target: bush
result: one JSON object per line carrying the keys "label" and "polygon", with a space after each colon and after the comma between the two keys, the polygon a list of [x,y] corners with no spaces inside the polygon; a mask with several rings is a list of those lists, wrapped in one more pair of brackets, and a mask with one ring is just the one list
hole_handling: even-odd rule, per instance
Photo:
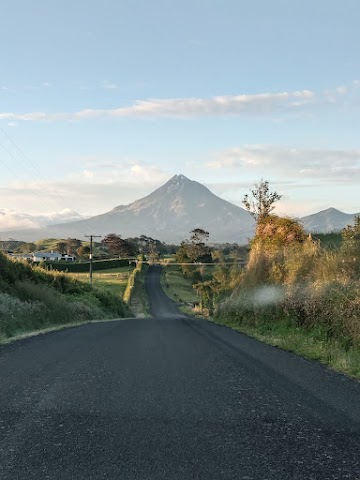
{"label": "bush", "polygon": [[[62,271],[66,271],[70,273],[80,273],[89,271],[89,262],[78,263],[68,262],[44,262],[42,266],[47,269],[51,270]],[[93,271],[108,269],[124,267],[129,265],[129,259],[112,259],[108,260],[93,261]]]}
{"label": "bush", "polygon": [[249,260],[246,269],[239,279],[239,285],[230,296],[217,305],[215,312],[216,317],[231,319],[235,323],[252,326],[268,325],[285,322],[302,329],[321,332],[321,337],[327,340],[336,339],[346,350],[352,347],[360,348],[360,255],[360,219],[354,227],[345,228],[342,246],[337,251],[321,247],[320,242],[304,235],[294,221],[271,216],[268,220],[263,219],[258,225],[255,238],[252,242]]}
{"label": "bush", "polygon": [[0,254],[0,336],[5,337],[13,336],[17,332],[33,330],[55,324],[63,324],[80,321],[125,316],[126,310],[122,301],[111,293],[98,288],[94,288],[77,280],[67,276],[63,273],[54,271],[47,271],[39,267],[34,267],[24,262],[11,260]]}

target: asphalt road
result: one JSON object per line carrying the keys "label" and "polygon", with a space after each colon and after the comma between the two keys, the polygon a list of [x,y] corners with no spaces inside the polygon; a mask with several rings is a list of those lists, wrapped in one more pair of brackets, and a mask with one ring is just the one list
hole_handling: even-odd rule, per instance
{"label": "asphalt road", "polygon": [[360,383],[330,371],[318,364],[265,345],[224,327],[182,316],[159,289],[159,269],[152,268],[147,281],[154,318],[101,323],[69,329],[24,340],[0,348],[0,479],[42,480],[95,479],[133,480],[192,479],[262,479],[360,479]]}

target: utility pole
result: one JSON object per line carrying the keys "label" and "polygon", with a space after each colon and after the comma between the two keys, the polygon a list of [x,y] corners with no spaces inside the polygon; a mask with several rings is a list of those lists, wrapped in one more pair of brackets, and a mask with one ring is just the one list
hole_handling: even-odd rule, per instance
{"label": "utility pole", "polygon": [[90,251],[89,258],[90,262],[89,265],[89,278],[90,284],[92,287],[92,271],[93,253],[93,238],[99,238],[102,236],[98,235],[85,235],[85,237],[90,239]]}

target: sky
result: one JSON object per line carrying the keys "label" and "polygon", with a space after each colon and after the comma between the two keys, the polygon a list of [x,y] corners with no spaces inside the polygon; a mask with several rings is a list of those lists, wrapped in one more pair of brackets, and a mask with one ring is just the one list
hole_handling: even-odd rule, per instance
{"label": "sky", "polygon": [[175,174],[182,174],[205,185],[222,198],[241,206],[245,194],[262,178],[270,181],[270,187],[283,195],[276,213],[301,217],[333,206],[348,213],[360,212],[360,81],[359,30],[360,4],[357,0],[183,0],[63,0],[59,2],[44,0],[2,0],[0,22],[0,230],[28,227],[103,213],[118,205],[127,204],[153,191]]}

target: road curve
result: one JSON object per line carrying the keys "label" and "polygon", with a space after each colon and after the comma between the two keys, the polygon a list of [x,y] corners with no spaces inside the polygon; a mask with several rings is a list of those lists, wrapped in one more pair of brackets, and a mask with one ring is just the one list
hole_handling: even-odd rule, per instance
{"label": "road curve", "polygon": [[146,285],[151,295],[151,308],[155,317],[94,324],[65,330],[23,340],[0,348],[0,479],[39,480],[108,479],[115,480],[268,479],[281,480],[360,479],[360,383],[328,370],[321,365],[263,344],[231,330],[199,319],[190,319],[177,313],[176,306],[163,296],[159,284],[159,269],[150,267]]}

